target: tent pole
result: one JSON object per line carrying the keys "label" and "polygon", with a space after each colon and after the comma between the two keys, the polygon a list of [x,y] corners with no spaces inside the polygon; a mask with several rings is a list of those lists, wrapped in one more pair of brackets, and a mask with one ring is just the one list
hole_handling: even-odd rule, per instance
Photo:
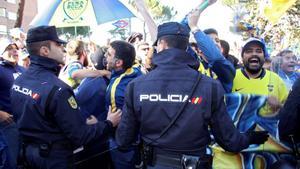
{"label": "tent pole", "polygon": [[75,38],[77,38],[77,26],[74,27],[75,34]]}
{"label": "tent pole", "polygon": [[132,32],[130,31],[132,31],[131,28],[132,25],[130,24],[132,24],[131,19],[130,17],[129,19],[129,34],[130,36]]}

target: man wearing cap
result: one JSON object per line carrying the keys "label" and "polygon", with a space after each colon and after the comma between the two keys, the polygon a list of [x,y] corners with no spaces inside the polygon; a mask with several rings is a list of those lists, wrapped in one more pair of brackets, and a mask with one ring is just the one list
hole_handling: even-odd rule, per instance
{"label": "man wearing cap", "polygon": [[121,121],[117,129],[116,137],[117,143],[121,146],[127,146],[134,142],[139,133],[143,142],[144,152],[143,159],[148,168],[162,169],[179,168],[211,168],[211,158],[206,151],[211,139],[208,130],[208,124],[216,140],[222,147],[229,151],[238,152],[252,144],[260,144],[267,140],[267,133],[250,132],[242,134],[235,128],[226,110],[224,102],[224,90],[219,82],[201,74],[196,70],[199,66],[199,62],[185,51],[189,43],[189,32],[182,24],[175,22],[169,22],[163,24],[158,27],[157,41],[156,40],[158,53],[153,57],[153,64],[157,67],[147,74],[134,80],[128,85],[125,96],[125,104]]}
{"label": "man wearing cap", "polygon": [[63,46],[64,42],[58,38],[55,26],[40,26],[32,28],[28,31],[27,41],[27,48],[31,59],[31,63],[28,70],[17,79],[14,84],[11,91],[11,101],[13,113],[16,119],[23,145],[22,149],[24,150],[23,155],[30,168],[52,168],[59,169],[74,168],[73,163],[73,149],[86,144],[92,141],[101,141],[108,137],[114,126],[116,126],[120,118],[120,113],[108,114],[106,122],[98,122],[93,118],[87,121],[83,118],[81,114],[72,90],[69,86],[57,78],[59,64],[63,63],[64,59]]}
{"label": "man wearing cap", "polygon": [[[18,136],[17,138],[18,133],[16,125],[13,120],[15,120],[13,115],[10,97],[10,89],[13,85],[13,83],[17,77],[25,71],[25,69],[17,64],[18,62],[18,49],[17,45],[10,40],[11,39],[3,38],[0,41],[0,56],[2,57],[2,61],[0,61],[0,82],[1,80],[0,87],[0,126],[1,134],[3,134],[4,141],[4,145],[7,145],[8,151],[9,166],[6,167],[13,168],[16,168],[17,163],[18,147]],[[5,152],[6,151],[2,150],[3,154],[1,154],[1,159],[5,158]],[[5,167],[7,162],[6,160],[2,163]]]}
{"label": "man wearing cap", "polygon": [[242,57],[244,68],[237,70],[235,78],[234,77],[232,92],[237,92],[243,94],[254,94],[259,95],[268,96],[268,104],[261,110],[260,115],[274,115],[282,106],[287,97],[288,93],[287,89],[283,81],[277,74],[263,68],[264,61],[267,54],[265,43],[261,40],[257,38],[249,38],[246,42],[242,49]]}

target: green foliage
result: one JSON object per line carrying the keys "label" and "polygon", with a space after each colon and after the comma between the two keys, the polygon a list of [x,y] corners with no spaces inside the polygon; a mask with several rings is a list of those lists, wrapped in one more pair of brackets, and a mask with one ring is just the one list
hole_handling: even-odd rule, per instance
{"label": "green foliage", "polygon": [[[172,19],[177,13],[177,11],[175,11],[173,7],[166,6],[161,4],[159,0],[145,0],[146,4],[149,9],[150,13],[152,14],[153,18],[157,23],[161,23]],[[126,35],[127,31],[128,30],[120,28],[116,28],[109,31],[109,33],[115,38],[120,38],[124,40],[126,39],[127,33]],[[135,7],[135,3],[134,0],[129,0],[128,3]]]}
{"label": "green foliage", "polygon": [[293,7],[289,9],[275,25],[272,25],[263,14],[262,11],[264,9],[261,5],[263,1],[259,0],[252,0],[245,3],[240,3],[235,0],[222,0],[222,3],[232,8],[237,13],[241,13],[241,8],[245,8],[242,10],[247,14],[239,20],[242,22],[248,23],[255,28],[255,32],[251,31],[247,31],[242,33],[243,38],[248,38],[249,36],[254,35],[264,38],[266,42],[272,49],[274,54],[279,51],[286,48],[290,48],[296,52],[296,53],[300,54],[300,48],[299,50],[300,42],[300,0],[297,1]]}
{"label": "green foliage", "polygon": [[[153,18],[156,22],[161,23],[165,21],[171,20],[177,13],[177,11],[175,11],[173,7],[166,6],[161,4],[159,0],[145,0],[147,7],[148,7],[150,12],[153,16]],[[135,5],[134,0],[129,0],[129,4],[130,4],[135,7]]]}

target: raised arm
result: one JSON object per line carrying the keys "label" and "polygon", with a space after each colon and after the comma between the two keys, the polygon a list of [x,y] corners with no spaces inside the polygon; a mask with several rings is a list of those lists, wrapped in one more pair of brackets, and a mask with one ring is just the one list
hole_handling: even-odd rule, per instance
{"label": "raised arm", "polygon": [[135,0],[135,3],[138,10],[141,14],[142,15],[147,26],[149,30],[151,38],[151,40],[153,43],[156,39],[157,31],[157,26],[153,19],[148,11],[148,10],[145,4],[144,0]]}

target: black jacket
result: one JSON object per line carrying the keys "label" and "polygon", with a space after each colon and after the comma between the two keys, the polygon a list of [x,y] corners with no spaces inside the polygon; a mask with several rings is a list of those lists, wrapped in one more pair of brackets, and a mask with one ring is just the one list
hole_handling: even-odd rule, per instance
{"label": "black jacket", "polygon": [[296,142],[300,143],[300,93],[300,79],[298,79],[294,84],[291,92],[290,92],[288,97],[285,103],[283,108],[281,109],[279,115],[280,113],[279,127],[278,125],[280,139],[286,141],[290,142],[291,140],[290,135],[293,135]]}

